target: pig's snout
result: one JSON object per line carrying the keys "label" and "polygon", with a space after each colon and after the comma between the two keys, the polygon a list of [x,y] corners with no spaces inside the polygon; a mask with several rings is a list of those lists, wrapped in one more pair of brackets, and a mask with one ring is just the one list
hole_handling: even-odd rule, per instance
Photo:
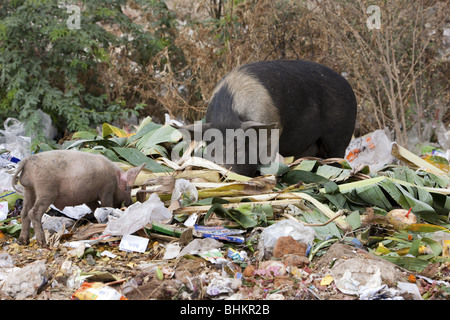
{"label": "pig's snout", "polygon": [[132,203],[132,199],[130,198],[128,199],[123,202],[123,206],[126,206],[127,207],[131,205]]}

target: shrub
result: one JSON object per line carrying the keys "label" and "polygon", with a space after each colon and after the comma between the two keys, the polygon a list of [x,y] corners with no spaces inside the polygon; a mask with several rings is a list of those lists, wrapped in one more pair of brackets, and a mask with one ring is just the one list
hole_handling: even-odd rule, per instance
{"label": "shrub", "polygon": [[140,100],[134,100],[131,106],[125,97],[110,89],[114,85],[105,81],[104,72],[112,63],[110,52],[121,50],[132,56],[137,65],[147,64],[156,54],[169,44],[163,35],[164,29],[170,22],[170,16],[163,13],[167,8],[161,0],[132,2],[140,11],[153,17],[158,13],[160,20],[152,21],[159,26],[153,29],[154,33],[135,22],[123,11],[132,9],[128,7],[126,0],[88,0],[72,2],[75,6],[57,0],[4,0],[0,4],[0,122],[9,117],[15,117],[26,123],[27,132],[39,136],[41,120],[37,109],[49,113],[58,129],[71,131],[84,130],[91,126],[129,116],[144,108]]}
{"label": "shrub", "polygon": [[[442,109],[450,104],[448,68],[450,64],[447,57],[440,55],[443,32],[450,9],[446,1],[424,0],[411,2],[407,0],[376,2],[363,0],[321,1],[265,0],[251,1],[230,0],[226,1],[210,1],[205,11],[211,14],[209,19],[190,19],[189,15],[183,16],[188,23],[180,31],[175,43],[184,53],[191,72],[190,92],[200,92],[203,100],[203,111],[217,81],[233,68],[249,62],[276,59],[305,59],[322,63],[345,75],[354,89],[357,97],[359,113],[356,134],[361,135],[386,127],[394,130],[397,142],[406,146],[408,130],[415,126],[420,126],[424,120],[446,120]],[[372,13],[367,11],[370,5],[378,3],[381,14],[381,29],[369,29],[366,23]],[[450,113],[447,109],[447,118]]]}

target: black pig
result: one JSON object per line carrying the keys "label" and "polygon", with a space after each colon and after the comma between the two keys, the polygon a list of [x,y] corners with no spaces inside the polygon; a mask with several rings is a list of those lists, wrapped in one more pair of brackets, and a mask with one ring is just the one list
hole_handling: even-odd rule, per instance
{"label": "black pig", "polygon": [[244,65],[230,72],[218,83],[214,91],[206,113],[206,122],[202,127],[203,131],[213,128],[224,136],[234,130],[235,134],[222,139],[223,147],[219,152],[225,166],[236,173],[253,176],[261,162],[261,151],[268,153],[274,145],[270,143],[270,133],[263,139],[250,141],[250,134],[245,143],[238,143],[234,146],[226,144],[240,139],[253,129],[259,138],[263,129],[279,129],[279,141],[278,150],[281,155],[298,157],[315,156],[323,158],[344,157],[346,148],[354,131],[357,108],[356,98],[352,89],[346,79],[326,66],[314,62],[299,60],[278,60],[259,62]]}

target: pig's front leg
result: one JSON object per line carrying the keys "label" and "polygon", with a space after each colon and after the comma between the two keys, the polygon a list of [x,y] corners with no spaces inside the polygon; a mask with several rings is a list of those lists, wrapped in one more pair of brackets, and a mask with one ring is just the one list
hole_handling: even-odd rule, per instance
{"label": "pig's front leg", "polygon": [[98,201],[94,201],[92,202],[86,203],[86,204],[90,209],[92,212],[93,215],[95,211],[95,210],[100,207],[100,205]]}

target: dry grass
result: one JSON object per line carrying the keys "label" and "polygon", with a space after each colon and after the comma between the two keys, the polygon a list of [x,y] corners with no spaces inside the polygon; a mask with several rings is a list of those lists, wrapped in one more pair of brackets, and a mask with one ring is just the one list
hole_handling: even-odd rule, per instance
{"label": "dry grass", "polygon": [[174,32],[173,45],[156,55],[148,65],[133,68],[133,63],[122,54],[112,53],[113,63],[105,73],[108,80],[115,82],[116,95],[123,96],[130,107],[141,101],[148,104],[144,112],[161,119],[164,112],[189,122],[203,118],[212,91],[218,80],[235,67],[249,62],[274,59],[306,59],[325,64],[346,75],[357,95],[359,111],[356,135],[361,135],[386,126],[394,130],[397,142],[405,146],[407,138],[406,132],[410,127],[427,119],[450,121],[450,115],[444,113],[450,104],[449,62],[438,54],[442,41],[442,32],[450,13],[450,8],[445,1],[414,1],[404,0],[385,2],[381,5],[381,30],[369,30],[366,25],[368,1],[360,0],[333,1],[329,0],[304,2],[292,0],[277,1],[263,0],[232,1],[210,0],[198,0],[183,6],[183,1],[173,0],[169,2],[182,22]]}

